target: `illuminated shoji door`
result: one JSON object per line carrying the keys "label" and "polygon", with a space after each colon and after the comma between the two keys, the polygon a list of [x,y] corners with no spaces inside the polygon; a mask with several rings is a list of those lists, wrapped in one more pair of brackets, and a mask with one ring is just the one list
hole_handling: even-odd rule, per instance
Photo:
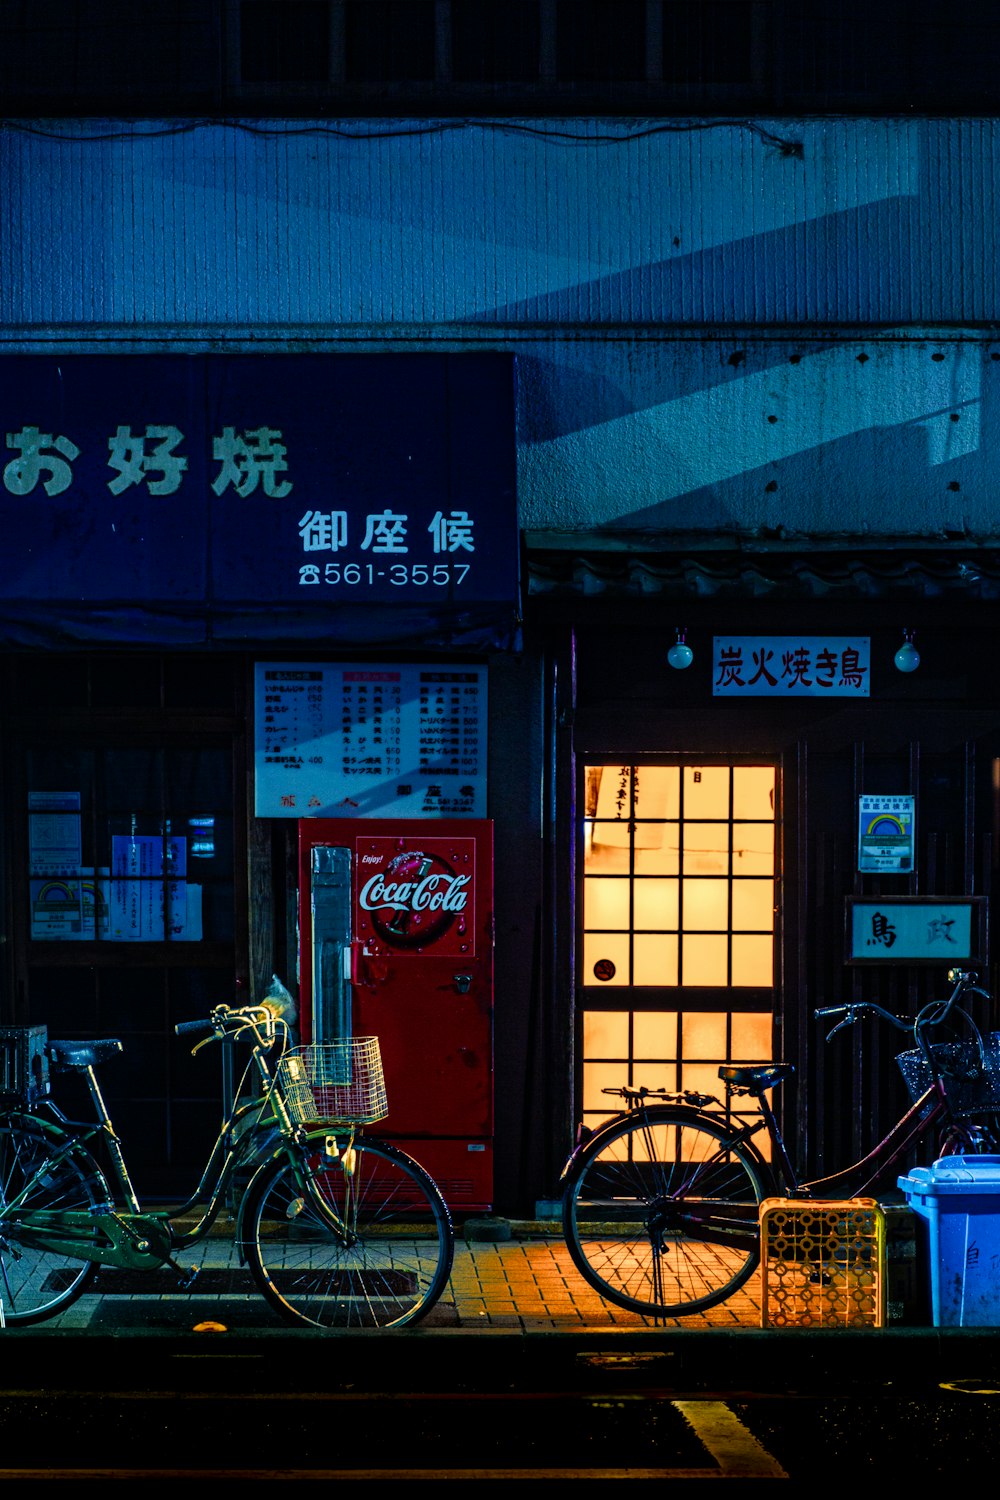
{"label": "illuminated shoji door", "polygon": [[772,1059],[776,884],[776,768],[770,764],[587,764],[584,773],[579,994],[582,1000],[582,1098],[584,1122],[593,1126],[614,1107],[601,1088],[624,1083],[719,1094],[719,1063]]}

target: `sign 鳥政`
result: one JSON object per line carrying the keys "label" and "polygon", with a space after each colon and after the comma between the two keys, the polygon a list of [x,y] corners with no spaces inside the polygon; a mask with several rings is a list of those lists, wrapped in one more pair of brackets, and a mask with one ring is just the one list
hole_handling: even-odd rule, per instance
{"label": "sign \u9ce5\u653f", "polygon": [[846,899],[846,959],[849,964],[936,964],[946,968],[954,964],[983,960],[985,952],[986,899],[982,897],[888,896],[851,897]]}

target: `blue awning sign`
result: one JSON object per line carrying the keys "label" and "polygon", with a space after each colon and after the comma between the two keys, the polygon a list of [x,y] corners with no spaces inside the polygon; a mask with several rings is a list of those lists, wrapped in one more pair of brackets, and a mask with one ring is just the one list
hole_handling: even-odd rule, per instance
{"label": "blue awning sign", "polygon": [[500,645],[516,626],[518,599],[513,363],[511,355],[426,355],[14,356],[0,360],[0,409],[5,446],[0,453],[0,505],[5,537],[5,565],[0,576],[0,632],[14,642],[50,628],[56,603],[63,636],[151,641],[254,638],[447,641],[457,636]]}

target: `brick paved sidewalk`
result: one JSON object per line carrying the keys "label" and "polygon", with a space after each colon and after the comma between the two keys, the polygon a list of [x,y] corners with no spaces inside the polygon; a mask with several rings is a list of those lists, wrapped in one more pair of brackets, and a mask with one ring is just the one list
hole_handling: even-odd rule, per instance
{"label": "brick paved sidewalk", "polygon": [[[562,1235],[542,1224],[512,1224],[512,1238],[500,1241],[468,1240],[459,1231],[451,1280],[442,1297],[420,1326],[427,1329],[490,1329],[529,1332],[635,1329],[658,1326],[694,1329],[760,1327],[759,1277],[725,1303],[705,1313],[657,1323],[603,1301],[587,1284],[572,1263]],[[218,1321],[233,1332],[287,1328],[255,1292],[248,1292],[231,1237],[214,1234],[182,1258],[213,1272],[211,1293],[205,1276],[188,1290],[179,1289],[171,1271],[126,1273],[130,1289],[121,1291],[118,1273],[101,1273],[95,1293],[84,1296],[63,1314],[34,1326],[34,1331],[140,1332],[147,1330],[189,1332],[200,1323]]]}
{"label": "brick paved sidewalk", "polygon": [[526,1331],[579,1331],[587,1328],[706,1327],[734,1328],[760,1326],[759,1274],[725,1303],[704,1313],[654,1324],[652,1320],[617,1307],[601,1299],[577,1272],[561,1235],[515,1230],[512,1240],[496,1243],[458,1240],[451,1284],[438,1309],[427,1319],[427,1326],[492,1327]]}

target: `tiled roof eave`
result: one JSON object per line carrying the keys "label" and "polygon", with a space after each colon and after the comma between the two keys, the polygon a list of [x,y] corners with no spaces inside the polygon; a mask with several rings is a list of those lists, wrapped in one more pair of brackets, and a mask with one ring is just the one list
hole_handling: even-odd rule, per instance
{"label": "tiled roof eave", "polygon": [[554,550],[528,552],[526,574],[527,594],[533,598],[601,597],[611,599],[673,598],[678,599],[871,600],[900,598],[932,600],[949,597],[978,601],[1000,600],[1000,548],[953,550],[903,547],[855,552],[804,550],[747,551],[689,550],[647,552]]}

